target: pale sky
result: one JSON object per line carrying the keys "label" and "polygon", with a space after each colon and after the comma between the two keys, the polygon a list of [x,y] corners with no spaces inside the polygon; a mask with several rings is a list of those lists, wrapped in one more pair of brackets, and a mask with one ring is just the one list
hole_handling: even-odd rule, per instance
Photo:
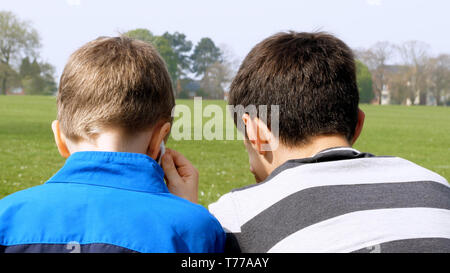
{"label": "pale sky", "polygon": [[257,1],[241,0],[191,0],[187,1],[165,0],[156,1],[132,0],[121,1],[112,0],[0,0],[0,10],[12,11],[23,20],[29,20],[38,31],[42,39],[41,58],[56,66],[58,79],[70,54],[83,44],[99,36],[115,36],[119,33],[136,28],[147,28],[157,35],[161,35],[166,31],[172,32],[177,31],[184,33],[194,44],[203,37],[211,37],[217,45],[226,44],[241,60],[256,43],[274,33],[285,30],[308,31],[321,30],[333,33],[343,40],[352,48],[369,47],[376,42],[386,40],[395,43],[400,43],[410,40],[419,40],[429,44],[433,54],[442,53],[450,53],[450,0],[316,0],[312,1],[296,0]]}

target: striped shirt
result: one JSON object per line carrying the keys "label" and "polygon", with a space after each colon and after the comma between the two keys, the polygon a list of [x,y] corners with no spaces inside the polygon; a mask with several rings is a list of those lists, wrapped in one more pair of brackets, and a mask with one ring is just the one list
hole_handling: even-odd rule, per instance
{"label": "striped shirt", "polygon": [[227,248],[236,250],[236,246],[243,252],[450,252],[450,188],[446,179],[431,171],[402,158],[394,157],[376,156],[349,148],[331,148],[323,151],[310,158],[291,160],[276,168],[265,181],[236,190],[222,196],[217,202],[210,205],[209,210],[219,221],[228,233]]}

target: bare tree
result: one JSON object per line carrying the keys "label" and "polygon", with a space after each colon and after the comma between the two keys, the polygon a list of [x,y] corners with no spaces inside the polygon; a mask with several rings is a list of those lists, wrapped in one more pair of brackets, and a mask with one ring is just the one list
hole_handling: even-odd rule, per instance
{"label": "bare tree", "polygon": [[370,49],[366,50],[356,50],[355,53],[358,59],[368,66],[373,78],[374,91],[377,96],[379,104],[381,104],[381,93],[388,81],[387,72],[387,64],[395,53],[395,46],[390,43],[386,41],[382,41],[374,44]]}
{"label": "bare tree", "polygon": [[230,46],[222,43],[219,46],[222,56],[222,62],[226,64],[229,68],[230,69],[232,74],[234,75],[238,71],[241,61],[239,57],[238,57]]}
{"label": "bare tree", "polygon": [[427,101],[427,92],[429,88],[427,80],[426,69],[427,64],[429,57],[429,45],[423,42],[417,41],[408,41],[399,46],[398,49],[399,52],[404,64],[410,68],[410,77],[409,81],[415,96],[419,98],[419,104],[425,105]]}
{"label": "bare tree", "polygon": [[411,71],[409,67],[405,66],[396,66],[396,71],[389,74],[389,78],[388,83],[390,95],[390,103],[395,104],[407,104],[408,98],[412,103],[415,98],[415,94],[411,87],[409,80],[411,76],[410,75]]}
{"label": "bare tree", "polygon": [[441,105],[444,103],[440,100],[450,95],[450,55],[446,54],[442,54],[434,58],[430,58],[426,64],[426,68],[427,84],[431,93],[432,93],[436,100],[436,105]]}
{"label": "bare tree", "polygon": [[210,98],[215,99],[224,99],[224,91],[226,87],[232,79],[232,72],[230,68],[226,63],[220,62],[216,62],[207,68],[201,81],[202,88],[210,94]]}
{"label": "bare tree", "polygon": [[202,88],[210,94],[210,98],[219,99],[224,99],[224,92],[228,89],[231,82],[238,69],[240,61],[229,46],[225,44],[220,45],[221,60],[214,63],[208,66],[201,81]]}

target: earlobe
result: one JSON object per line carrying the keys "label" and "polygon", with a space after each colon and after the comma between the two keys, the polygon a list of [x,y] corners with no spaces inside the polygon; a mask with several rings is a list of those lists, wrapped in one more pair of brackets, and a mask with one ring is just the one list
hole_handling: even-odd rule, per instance
{"label": "earlobe", "polygon": [[55,142],[57,146],[59,152],[62,157],[67,158],[70,156],[70,153],[66,144],[64,137],[61,132],[60,129],[59,122],[58,120],[54,120],[51,125],[54,136]]}
{"label": "earlobe", "polygon": [[360,109],[358,109],[358,119],[357,124],[355,128],[354,137],[353,135],[352,144],[351,142],[352,146],[356,141],[360,135],[363,128],[364,123],[365,119],[365,113]]}
{"label": "earlobe", "polygon": [[259,148],[260,154],[266,154],[266,152],[274,150],[273,146],[277,146],[275,138],[272,134],[266,123],[259,119],[257,119],[257,134],[258,142],[260,143]]}

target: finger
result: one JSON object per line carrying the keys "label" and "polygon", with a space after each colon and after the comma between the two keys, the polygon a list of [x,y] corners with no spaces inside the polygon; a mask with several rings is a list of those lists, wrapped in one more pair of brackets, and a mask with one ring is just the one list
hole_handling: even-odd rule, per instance
{"label": "finger", "polygon": [[166,154],[164,154],[162,158],[162,167],[163,169],[168,182],[171,183],[176,183],[182,181],[182,179],[179,174],[175,165],[172,157],[170,153]]}
{"label": "finger", "polygon": [[197,170],[189,160],[182,154],[174,150],[170,150],[169,152],[173,159],[176,168],[180,176],[185,180],[185,178],[190,177],[194,179],[198,179],[198,172]]}
{"label": "finger", "polygon": [[175,165],[177,168],[181,167],[192,166],[191,162],[182,154],[176,151],[177,150],[170,149],[170,151],[169,152],[173,159],[173,161]]}

